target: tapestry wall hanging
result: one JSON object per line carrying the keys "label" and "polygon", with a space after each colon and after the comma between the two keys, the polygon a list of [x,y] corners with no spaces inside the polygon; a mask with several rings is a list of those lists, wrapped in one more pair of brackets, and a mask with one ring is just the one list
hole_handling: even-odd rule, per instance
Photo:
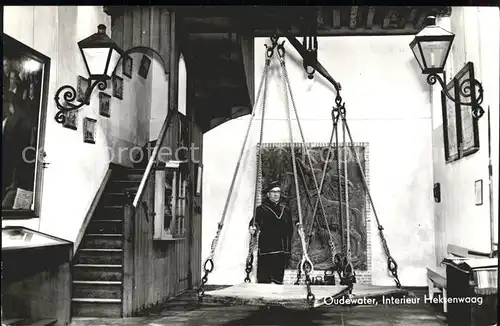
{"label": "tapestry wall hanging", "polygon": [[[311,234],[309,245],[309,256],[317,270],[324,270],[332,267],[328,230],[319,204],[314,221],[312,216],[317,197],[317,193],[313,177],[315,175],[319,187],[328,151],[328,144],[306,144],[312,163],[313,171],[311,171],[307,156],[301,144],[295,144],[294,148],[297,165],[297,173],[304,226],[304,231],[307,238]],[[353,267],[357,270],[367,271],[367,196],[355,155],[346,143],[345,150],[340,143],[341,183],[341,189],[344,215],[342,223],[343,229],[346,230],[346,210],[349,206],[350,232],[350,243]],[[283,200],[291,210],[295,224],[298,220],[297,201],[291,157],[290,144],[268,143],[261,146],[262,173],[262,184],[257,186],[260,190],[269,180],[279,180],[282,185],[282,194]],[[331,156],[328,163],[321,198],[325,210],[329,228],[333,236],[337,252],[341,253],[341,234],[339,228],[339,198],[336,147],[333,147]],[[292,242],[292,251],[287,268],[295,269],[302,256],[302,249],[299,236],[295,227]],[[366,178],[368,178],[366,170],[367,162],[367,143],[355,143],[354,147]],[[348,201],[345,200],[345,184],[347,184]],[[346,232],[344,232],[344,244],[346,244]]]}

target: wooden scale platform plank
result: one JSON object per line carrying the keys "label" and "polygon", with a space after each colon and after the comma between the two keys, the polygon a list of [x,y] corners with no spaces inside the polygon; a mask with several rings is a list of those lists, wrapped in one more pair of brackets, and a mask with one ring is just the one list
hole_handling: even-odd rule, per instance
{"label": "wooden scale platform plank", "polygon": [[[309,307],[306,298],[307,291],[305,285],[284,285],[270,284],[244,283],[225,288],[206,292],[203,299],[205,302],[231,304],[239,304],[263,306],[279,306],[303,308]],[[355,285],[353,291],[354,296],[351,298],[376,298],[384,296],[389,297],[395,297],[412,296],[407,290],[392,287],[382,287],[367,285]],[[313,307],[319,307],[328,303],[330,298],[340,297],[347,293],[347,287],[339,285],[314,285],[310,287],[315,297],[315,301]]]}

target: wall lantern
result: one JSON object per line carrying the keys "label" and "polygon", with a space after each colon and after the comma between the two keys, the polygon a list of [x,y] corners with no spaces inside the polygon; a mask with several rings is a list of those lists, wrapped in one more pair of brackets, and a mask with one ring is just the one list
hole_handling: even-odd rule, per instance
{"label": "wall lantern", "polygon": [[[157,55],[163,66],[167,75],[168,71],[162,57],[158,52],[151,48],[143,46],[134,47],[124,52],[106,33],[106,26],[101,24],[96,28],[98,32],[78,42],[79,47],[83,57],[85,65],[89,75],[89,86],[84,95],[84,100],[78,104],[71,104],[76,100],[77,94],[75,88],[69,85],[64,85],[57,90],[54,98],[58,111],[54,119],[59,123],[64,123],[66,118],[65,115],[66,112],[79,109],[84,105],[89,105],[92,92],[96,86],[102,91],[106,90],[107,86],[107,81],[111,79],[120,60],[128,54],[137,50],[145,50],[153,53]],[[60,102],[60,94],[65,91],[63,95],[64,103]]]}
{"label": "wall lantern", "polygon": [[[439,74],[444,73],[444,68],[455,36],[452,32],[447,31],[440,27],[436,26],[436,17],[431,16],[426,19],[426,27],[418,33],[410,44],[410,47],[423,73],[427,75],[427,81],[429,85],[434,85],[436,81],[440,84],[445,95],[452,101],[456,103],[458,99],[453,98],[447,90],[446,86],[442,78]],[[480,82],[475,79],[468,78],[460,83],[460,95],[466,98],[470,98],[477,89],[478,94],[477,101],[459,102],[460,105],[471,106],[472,114],[474,118],[478,119],[485,113],[481,105],[483,97],[483,88]]]}

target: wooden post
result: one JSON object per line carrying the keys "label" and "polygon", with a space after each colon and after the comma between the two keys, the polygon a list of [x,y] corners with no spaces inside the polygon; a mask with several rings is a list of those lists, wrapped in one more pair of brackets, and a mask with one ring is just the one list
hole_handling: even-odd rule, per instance
{"label": "wooden post", "polygon": [[195,121],[194,116],[195,110],[194,110],[192,98],[194,95],[192,84],[192,79],[189,74],[187,68],[188,62],[186,59],[186,112],[189,130],[188,137],[189,147],[190,149],[188,153],[189,181],[188,186],[189,186],[188,193],[189,194],[188,211],[186,223],[186,236],[188,243],[188,288],[191,289],[193,285],[192,270],[192,266],[191,262],[192,258],[193,242],[193,221],[194,213],[195,187],[196,181],[195,177],[196,173],[193,158],[194,130]]}
{"label": "wooden post", "polygon": [[132,205],[124,205],[123,240],[123,271],[122,286],[123,290],[122,305],[123,303],[122,314],[123,317],[127,317],[132,316],[134,291],[134,244],[133,239],[135,220],[135,212]]}
{"label": "wooden post", "polygon": [[170,70],[169,79],[169,110],[178,110],[178,88],[179,66],[179,59],[180,53],[178,47],[178,41],[176,36],[177,32],[176,23],[176,14],[174,11],[170,11],[170,15],[169,46],[169,72]]}

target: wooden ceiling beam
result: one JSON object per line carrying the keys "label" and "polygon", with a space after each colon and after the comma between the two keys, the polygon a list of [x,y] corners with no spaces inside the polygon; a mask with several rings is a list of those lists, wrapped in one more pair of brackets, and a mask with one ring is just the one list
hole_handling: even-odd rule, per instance
{"label": "wooden ceiling beam", "polygon": [[395,15],[399,16],[399,22],[397,23],[397,27],[401,29],[404,29],[406,25],[409,18],[411,12],[409,7],[408,6],[406,7],[402,7],[398,8],[397,14]]}
{"label": "wooden ceiling beam", "polygon": [[411,8],[410,12],[408,16],[407,25],[410,24],[414,26],[414,23],[417,16],[418,10],[419,9],[415,7],[411,7]]}
{"label": "wooden ceiling beam", "polygon": [[357,28],[358,20],[358,6],[351,6],[350,13],[349,28],[351,29],[355,29]]}
{"label": "wooden ceiling beam", "polygon": [[376,11],[375,7],[371,6],[368,9],[366,23],[366,28],[368,29],[372,29]]}
{"label": "wooden ceiling beam", "polygon": [[[375,25],[370,29],[361,29],[359,28],[354,30],[347,27],[342,27],[338,29],[324,30],[318,30],[317,35],[320,36],[367,36],[396,35],[414,35],[419,31],[413,28],[408,28],[403,30],[399,29],[392,29],[390,28],[384,29],[377,25]],[[269,30],[255,30],[253,34],[256,37],[268,37],[273,35],[273,31]],[[290,31],[289,35],[296,37],[302,37],[303,35],[297,30],[293,31]]]}
{"label": "wooden ceiling beam", "polygon": [[392,19],[393,19],[394,11],[392,8],[387,8],[383,17],[382,23],[382,27],[383,29],[387,29],[390,27]]}
{"label": "wooden ceiling beam", "polygon": [[321,7],[318,7],[316,10],[316,21],[318,30],[326,30],[330,28],[331,27],[326,25],[324,13]]}
{"label": "wooden ceiling beam", "polygon": [[328,30],[333,28],[333,15],[331,11],[328,7],[320,7],[320,12],[321,18],[320,20],[322,23],[323,30]]}
{"label": "wooden ceiling beam", "polygon": [[336,29],[340,29],[342,24],[341,19],[341,10],[339,9],[333,9],[333,28]]}
{"label": "wooden ceiling beam", "polygon": [[414,26],[415,29],[419,30],[422,28],[424,21],[428,15],[428,12],[422,9],[421,8],[418,12],[417,17],[415,21]]}

